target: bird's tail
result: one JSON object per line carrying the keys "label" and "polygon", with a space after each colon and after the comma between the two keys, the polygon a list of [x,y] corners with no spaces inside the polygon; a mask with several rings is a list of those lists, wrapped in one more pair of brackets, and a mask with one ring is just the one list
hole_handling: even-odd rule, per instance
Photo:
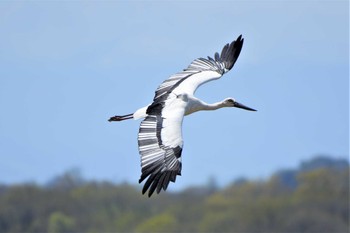
{"label": "bird's tail", "polygon": [[126,114],[128,115],[116,116],[110,117],[109,121],[108,119],[109,122],[116,121],[121,121],[131,119],[133,118],[133,114]]}

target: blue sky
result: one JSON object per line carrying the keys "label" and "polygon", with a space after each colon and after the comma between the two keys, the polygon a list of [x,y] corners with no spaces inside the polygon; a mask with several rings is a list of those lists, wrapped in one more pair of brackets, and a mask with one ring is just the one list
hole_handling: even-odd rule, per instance
{"label": "blue sky", "polygon": [[195,94],[207,102],[215,102],[231,96],[259,112],[250,112],[237,109],[223,109],[212,112],[203,112],[191,115],[184,120],[183,131],[184,143],[182,176],[169,188],[174,190],[188,185],[206,183],[209,176],[215,176],[220,184],[226,184],[239,177],[263,179],[278,169],[296,167],[300,162],[319,154],[349,158],[349,1],[192,1],[188,2],[136,1],[108,1],[104,2],[84,1],[29,1],[0,1],[0,8],[0,178],[0,183],[14,183],[32,181],[44,183],[52,177],[72,168],[80,168],[86,178],[119,182],[126,181],[136,185],[140,175],[140,168],[137,144],[138,121],[112,123],[106,122],[110,116],[130,113],[151,102],[156,88],[164,79],[188,66],[193,59],[212,55],[241,34],[245,39],[241,54],[234,68],[220,80],[203,85]]}

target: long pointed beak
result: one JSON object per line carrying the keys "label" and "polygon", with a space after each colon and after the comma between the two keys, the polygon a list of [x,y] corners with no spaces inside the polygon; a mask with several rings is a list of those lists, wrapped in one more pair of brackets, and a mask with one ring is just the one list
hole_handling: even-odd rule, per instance
{"label": "long pointed beak", "polygon": [[238,102],[235,102],[234,105],[234,107],[244,109],[250,111],[258,111],[254,109],[253,109],[242,104]]}

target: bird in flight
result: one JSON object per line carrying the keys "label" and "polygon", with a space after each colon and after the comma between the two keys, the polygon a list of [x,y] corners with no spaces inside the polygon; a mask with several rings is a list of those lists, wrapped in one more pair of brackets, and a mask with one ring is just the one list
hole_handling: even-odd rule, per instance
{"label": "bird in flight", "polygon": [[209,104],[195,97],[194,93],[199,86],[207,82],[218,79],[233,67],[241,51],[244,39],[241,34],[236,40],[231,43],[226,44],[222,49],[221,54],[215,53],[214,58],[209,57],[196,59],[184,70],[171,76],[167,79],[156,89],[154,98],[151,104],[142,108],[131,114],[110,117],[109,121],[121,121],[129,119],[143,119],[139,127],[138,142],[139,152],[141,156],[141,175],[139,183],[147,179],[142,190],[142,194],[148,193],[149,198],[155,191],[158,193],[162,190],[166,190],[170,182],[175,182],[177,175],[181,175],[182,164],[181,157],[183,147],[182,130],[182,123],[184,116],[203,110],[214,110],[225,107],[234,107],[252,111],[257,111],[238,102],[232,98],[227,98],[217,103]]}

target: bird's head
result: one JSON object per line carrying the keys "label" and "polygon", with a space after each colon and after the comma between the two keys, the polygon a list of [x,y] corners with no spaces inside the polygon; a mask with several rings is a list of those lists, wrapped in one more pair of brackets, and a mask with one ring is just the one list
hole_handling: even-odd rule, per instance
{"label": "bird's head", "polygon": [[258,111],[254,109],[253,109],[242,104],[238,102],[233,98],[226,98],[223,102],[224,106],[229,107],[233,107],[240,108],[245,110],[254,111]]}

